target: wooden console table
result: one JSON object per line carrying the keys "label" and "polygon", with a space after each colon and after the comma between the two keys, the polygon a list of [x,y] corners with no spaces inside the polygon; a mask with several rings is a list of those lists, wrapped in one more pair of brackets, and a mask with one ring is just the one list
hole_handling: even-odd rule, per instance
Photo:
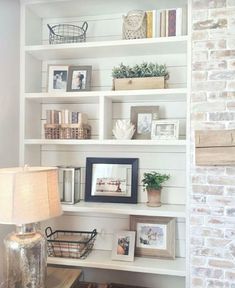
{"label": "wooden console table", "polygon": [[79,281],[79,279],[82,273],[82,271],[78,269],[67,268],[57,267],[47,267],[47,274],[46,287],[49,288],[75,288]]}

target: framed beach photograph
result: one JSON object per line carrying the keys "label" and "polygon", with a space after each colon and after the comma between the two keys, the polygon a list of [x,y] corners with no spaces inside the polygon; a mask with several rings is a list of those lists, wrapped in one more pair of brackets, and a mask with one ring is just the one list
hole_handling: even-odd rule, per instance
{"label": "framed beach photograph", "polygon": [[134,260],[135,239],[135,232],[133,231],[119,231],[115,233],[113,239],[112,256],[112,260],[132,261]]}
{"label": "framed beach photograph", "polygon": [[146,256],[159,258],[163,258],[174,259],[175,257],[175,218],[167,217],[158,217],[140,216],[136,216],[130,215],[130,230],[136,231],[136,237],[135,252],[136,256]]}
{"label": "framed beach photograph", "polygon": [[153,121],[159,119],[159,106],[135,106],[131,107],[131,121],[135,126],[136,129],[133,138],[136,139],[151,139],[152,120]]}
{"label": "framed beach photograph", "polygon": [[85,201],[98,202],[128,203],[137,203],[138,174],[138,158],[86,158],[86,173],[85,196]]}
{"label": "framed beach photograph", "polygon": [[68,66],[62,65],[49,65],[48,68],[48,92],[54,92],[52,93],[62,92],[66,92],[67,87],[68,75]]}
{"label": "framed beach photograph", "polygon": [[156,140],[171,140],[178,139],[179,137],[179,121],[177,120],[155,120],[152,122],[151,139]]}
{"label": "framed beach photograph", "polygon": [[70,92],[77,91],[90,91],[91,87],[91,78],[92,66],[71,66],[69,67],[68,80],[67,87],[67,91],[72,91]]}

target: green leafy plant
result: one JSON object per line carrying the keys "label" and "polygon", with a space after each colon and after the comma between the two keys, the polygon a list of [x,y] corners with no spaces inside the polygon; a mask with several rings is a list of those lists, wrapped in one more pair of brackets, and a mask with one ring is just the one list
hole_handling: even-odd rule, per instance
{"label": "green leafy plant", "polygon": [[118,66],[113,68],[112,71],[112,77],[115,78],[129,78],[150,77],[164,77],[166,81],[167,80],[169,79],[169,73],[167,69],[166,65],[143,62],[143,63],[139,65],[137,64],[132,67],[127,65],[125,65],[122,63]]}
{"label": "green leafy plant", "polygon": [[162,188],[162,184],[170,178],[170,175],[165,174],[161,174],[153,171],[153,172],[144,173],[144,177],[143,177],[142,181],[144,188],[144,190],[154,189],[159,190]]}

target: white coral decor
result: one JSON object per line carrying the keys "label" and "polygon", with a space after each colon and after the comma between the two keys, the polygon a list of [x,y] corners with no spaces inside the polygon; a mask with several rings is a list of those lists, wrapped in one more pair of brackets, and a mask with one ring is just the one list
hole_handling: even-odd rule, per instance
{"label": "white coral decor", "polygon": [[115,126],[113,130],[113,133],[116,138],[117,139],[121,140],[121,139],[125,140],[126,139],[131,139],[135,131],[135,126],[128,120],[117,120]]}

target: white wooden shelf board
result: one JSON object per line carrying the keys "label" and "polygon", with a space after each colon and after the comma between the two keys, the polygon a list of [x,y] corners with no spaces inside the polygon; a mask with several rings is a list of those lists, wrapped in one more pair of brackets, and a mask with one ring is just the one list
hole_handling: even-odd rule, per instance
{"label": "white wooden shelf board", "polygon": [[76,92],[54,93],[25,93],[25,99],[41,103],[99,103],[99,96],[110,98],[114,102],[121,102],[146,101],[186,101],[187,88],[178,88],[176,89],[160,89],[138,90],[130,90],[108,91],[98,91]]}
{"label": "white wooden shelf board", "polygon": [[81,140],[68,139],[70,140],[64,139],[25,139],[24,142],[25,145],[106,145],[121,146],[119,145],[126,146],[143,146],[141,145],[148,146],[185,146],[186,144],[186,140],[184,139],[172,140],[115,140],[117,139],[111,140],[95,140],[91,139]]}
{"label": "white wooden shelf board", "polygon": [[57,257],[48,257],[48,264],[67,265],[82,267],[86,267],[104,269],[118,270],[125,271],[145,273],[155,274],[176,276],[185,277],[186,275],[185,262],[185,258],[177,258],[174,260],[166,260],[150,258],[139,257],[135,257],[135,261],[131,262],[117,261],[111,260],[111,251],[93,250],[88,256],[87,258],[82,260],[78,259],[63,258]]}
{"label": "white wooden shelf board", "polygon": [[100,203],[86,202],[82,201],[74,205],[63,204],[62,207],[64,212],[80,212],[107,213],[111,214],[134,215],[144,215],[148,216],[169,217],[177,217],[182,218],[186,217],[185,205],[163,205],[160,207],[148,207],[145,203],[131,204],[109,203]]}
{"label": "white wooden shelf board", "polygon": [[169,54],[186,53],[187,47],[187,36],[177,36],[173,37],[149,38],[142,39],[122,40],[105,41],[95,42],[73,43],[65,44],[45,45],[41,45],[25,46],[25,52],[30,54],[36,58],[40,60],[72,59],[83,58],[115,57],[147,55],[165,54]]}

